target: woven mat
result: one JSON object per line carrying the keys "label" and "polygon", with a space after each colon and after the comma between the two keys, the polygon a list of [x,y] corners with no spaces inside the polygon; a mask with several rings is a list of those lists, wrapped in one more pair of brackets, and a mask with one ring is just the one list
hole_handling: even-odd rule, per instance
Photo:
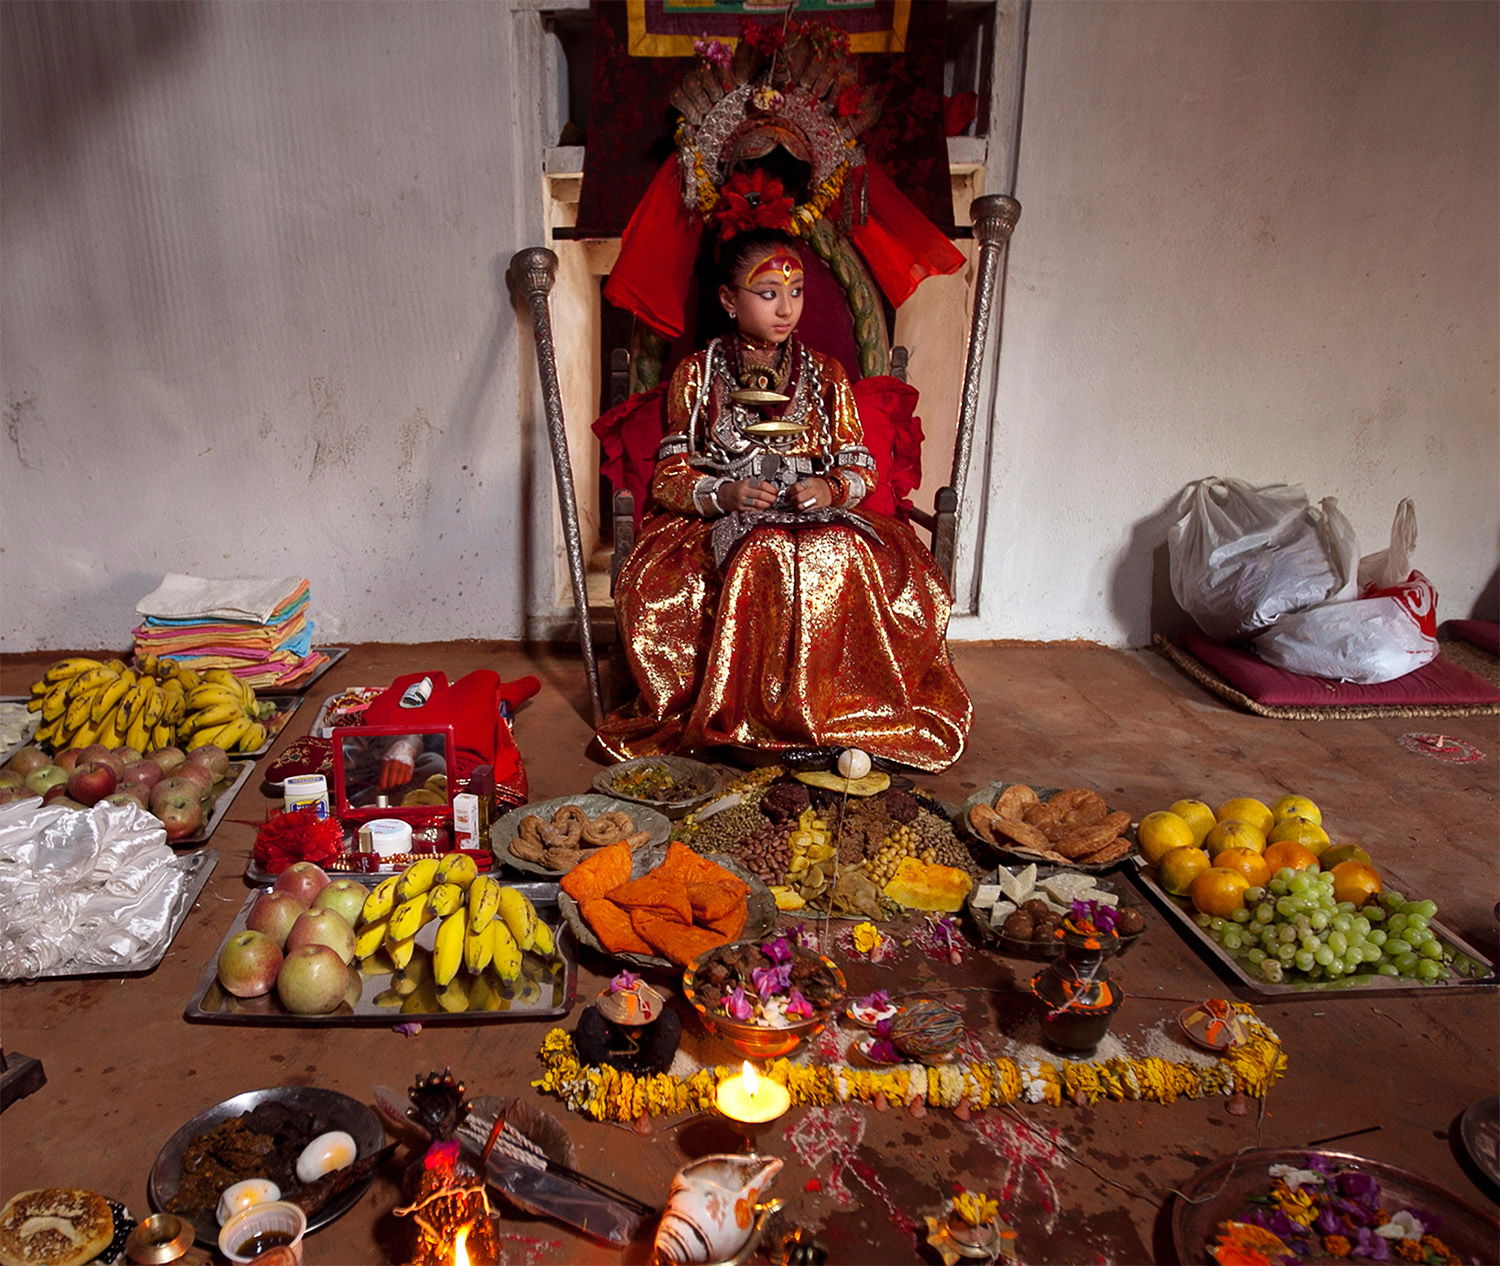
{"label": "woven mat", "polygon": [[[1500,703],[1458,704],[1393,704],[1387,703],[1283,706],[1265,704],[1245,693],[1186,649],[1158,634],[1153,640],[1154,648],[1196,682],[1235,705],[1255,714],[1278,719],[1307,720],[1354,720],[1389,717],[1458,717],[1500,715]],[[1456,641],[1441,641],[1440,658],[1493,684],[1500,685],[1500,661],[1478,649]]]}

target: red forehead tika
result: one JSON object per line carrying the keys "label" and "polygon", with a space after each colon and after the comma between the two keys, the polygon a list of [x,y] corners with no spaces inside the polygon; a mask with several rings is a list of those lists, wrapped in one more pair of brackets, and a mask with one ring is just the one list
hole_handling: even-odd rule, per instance
{"label": "red forehead tika", "polygon": [[803,270],[799,259],[784,251],[776,251],[751,267],[746,275],[745,286],[752,286],[758,281],[770,280],[791,284],[793,277],[801,275]]}

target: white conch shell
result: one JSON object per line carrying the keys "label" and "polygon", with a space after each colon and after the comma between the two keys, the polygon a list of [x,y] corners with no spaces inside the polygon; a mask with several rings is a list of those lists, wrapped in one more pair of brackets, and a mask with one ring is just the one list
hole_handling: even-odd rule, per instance
{"label": "white conch shell", "polygon": [[781,1159],[749,1155],[720,1154],[707,1156],[679,1170],[672,1182],[667,1203],[655,1237],[655,1252],[661,1260],[682,1264],[720,1261],[734,1256],[745,1244],[754,1228],[756,1202],[784,1164]]}

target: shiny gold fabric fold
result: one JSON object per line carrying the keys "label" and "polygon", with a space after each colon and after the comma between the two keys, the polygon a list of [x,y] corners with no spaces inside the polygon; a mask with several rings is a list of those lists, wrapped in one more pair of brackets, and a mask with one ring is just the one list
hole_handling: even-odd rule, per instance
{"label": "shiny gold fabric fold", "polygon": [[[692,505],[691,489],[705,467],[688,458],[663,462],[654,489],[655,503],[616,586],[616,611],[640,697],[607,719],[598,736],[605,749],[620,758],[728,745],[771,751],[805,745],[855,746],[920,769],[942,769],[960,756],[970,726],[971,705],[946,648],[949,594],[928,552],[903,522],[863,512],[879,539],[842,524],[755,527],[719,572],[709,542],[714,520],[675,508]],[[858,420],[841,370],[831,361],[819,365],[825,384],[825,422],[788,451],[813,453],[859,443]],[[667,415],[673,431],[685,428],[702,366],[690,359],[674,378]]]}

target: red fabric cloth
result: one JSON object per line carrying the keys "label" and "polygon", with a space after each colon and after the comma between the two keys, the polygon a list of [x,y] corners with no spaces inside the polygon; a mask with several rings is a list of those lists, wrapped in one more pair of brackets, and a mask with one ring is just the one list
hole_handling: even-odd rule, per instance
{"label": "red fabric cloth", "polygon": [[601,471],[615,490],[629,490],[634,496],[634,523],[639,527],[656,462],[656,453],[666,427],[666,384],[652,390],[636,393],[598,418],[592,428],[601,445]]}
{"label": "red fabric cloth", "polygon": [[860,507],[907,521],[914,507],[909,495],[921,482],[921,448],[924,436],[920,419],[914,415],[920,393],[914,388],[891,375],[877,375],[854,382],[853,389],[866,444],[874,459],[881,479]]}
{"label": "red fabric cloth", "polygon": [[1284,707],[1421,706],[1458,706],[1500,703],[1500,690],[1440,657],[1406,675],[1384,683],[1364,685],[1291,672],[1269,664],[1250,651],[1222,643],[1193,631],[1182,634],[1182,642],[1187,651],[1235,688],[1264,706]]}
{"label": "red fabric cloth", "polygon": [[[366,708],[363,725],[417,728],[452,725],[454,729],[456,780],[461,782],[481,766],[493,766],[497,796],[523,804],[529,795],[522,758],[500,709],[503,703],[514,709],[539,691],[540,682],[531,675],[506,684],[494,670],[475,670],[450,685],[444,673],[434,671],[414,672],[398,678]],[[417,707],[401,707],[403,693],[424,679],[430,679],[433,689],[426,703]]]}
{"label": "red fabric cloth", "polygon": [[704,224],[682,204],[678,164],[675,155],[662,164],[624,230],[620,254],[603,292],[606,301],[637,316],[669,339],[682,335],[687,325],[687,303]]}
{"label": "red fabric cloth", "polygon": [[1500,656],[1500,624],[1489,621],[1462,619],[1445,621],[1443,628],[1445,632],[1488,652],[1493,655]]}
{"label": "red fabric cloth", "polygon": [[925,277],[955,273],[965,264],[964,256],[904,194],[875,163],[867,164],[869,219],[853,227],[849,236],[892,304],[900,307]]}

